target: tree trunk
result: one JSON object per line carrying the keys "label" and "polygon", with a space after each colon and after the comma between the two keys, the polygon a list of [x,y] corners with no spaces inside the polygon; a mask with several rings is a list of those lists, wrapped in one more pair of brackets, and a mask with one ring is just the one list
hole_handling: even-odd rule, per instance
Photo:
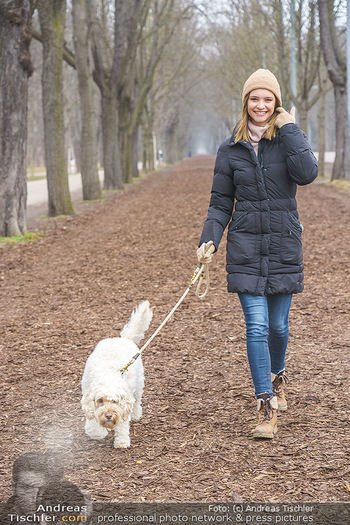
{"label": "tree trunk", "polygon": [[147,148],[145,139],[143,137],[142,150],[142,170],[145,174],[147,171]]}
{"label": "tree trunk", "polygon": [[129,123],[131,107],[131,101],[129,97],[123,97],[122,100],[119,100],[119,130],[120,150],[122,154],[121,159],[123,178],[123,182],[128,184],[132,182],[131,154],[130,134],[129,129]]}
{"label": "tree trunk", "polygon": [[0,0],[0,142],[0,236],[7,236],[20,235],[26,232],[26,204],[27,194],[26,171],[27,122],[28,77],[34,72],[29,52],[30,36],[27,27],[30,20],[30,4],[29,0],[8,1]]}
{"label": "tree trunk", "polygon": [[[129,6],[123,2],[115,0],[115,12],[114,49],[109,48],[106,42],[107,22],[103,6],[99,17],[96,3],[91,0],[86,0],[92,32],[92,50],[94,62],[94,73],[93,77],[100,90],[101,96],[101,121],[103,150],[104,190],[121,189],[123,185],[122,162],[120,157],[121,147],[120,143],[118,106],[119,80],[125,49],[125,18]],[[108,59],[113,58],[112,62]]]}
{"label": "tree trunk", "polygon": [[178,157],[178,149],[177,140],[176,125],[171,125],[173,126],[169,127],[166,133],[166,142],[167,146],[166,151],[166,162],[170,164],[175,164],[176,161],[177,163]]}
{"label": "tree trunk", "polygon": [[318,106],[317,122],[318,124],[318,173],[320,177],[324,177],[325,173],[325,117],[326,95],[326,91],[322,91],[319,99]]}
{"label": "tree trunk", "polygon": [[81,153],[82,146],[81,142],[82,140],[81,127],[80,116],[79,112],[76,107],[72,109],[71,119],[69,118],[70,129],[71,135],[71,139],[73,150],[75,163],[77,171],[81,173],[81,160],[82,162]]}
{"label": "tree trunk", "polygon": [[117,103],[111,92],[107,93],[101,90],[102,116],[103,152],[104,178],[104,190],[121,189],[123,186],[122,170],[120,158],[119,143],[119,133]]}
{"label": "tree trunk", "polygon": [[174,109],[171,122],[169,124],[166,129],[165,135],[166,139],[166,157],[165,161],[170,164],[173,164],[179,161],[182,157],[180,152],[178,136],[178,131],[179,119],[178,108],[174,107]]}
{"label": "tree trunk", "polygon": [[141,126],[142,148],[142,171],[146,173],[149,169],[149,149],[148,130],[145,121],[143,121]]}
{"label": "tree trunk", "polygon": [[131,133],[130,130],[122,131],[120,133],[121,140],[120,141],[122,148],[123,153],[122,157],[123,165],[123,183],[131,183],[133,178],[134,177],[138,177],[139,175],[137,164],[138,164],[138,125]]}
{"label": "tree trunk", "polygon": [[348,136],[347,105],[347,99],[346,86],[340,86],[334,85],[335,104],[336,124],[336,154],[332,172],[332,180],[346,178],[348,177],[349,169],[349,153]]}
{"label": "tree trunk", "polygon": [[155,168],[155,163],[154,161],[155,153],[154,149],[153,132],[154,123],[152,107],[152,101],[150,104],[150,109],[146,104],[144,110],[144,117],[142,120],[142,130],[143,156],[143,170],[146,171],[151,170],[152,172]]}
{"label": "tree trunk", "polygon": [[124,86],[124,95],[121,96],[119,100],[119,122],[120,120],[119,132],[122,155],[123,179],[124,183],[131,183],[133,178],[139,176],[137,167],[138,157],[138,132],[139,128],[140,114],[135,112],[135,108],[138,95],[138,89],[134,72],[132,71],[129,78],[129,83]]}
{"label": "tree trunk", "polygon": [[123,179],[125,183],[131,183],[132,181],[132,173],[131,152],[131,138],[129,133],[126,133],[124,146],[123,151],[124,162]]}
{"label": "tree trunk", "polygon": [[[155,156],[153,138],[152,130],[149,130],[147,135],[145,139],[146,144],[147,162],[147,169],[150,171],[154,171],[155,167]],[[158,157],[159,156],[159,152],[157,152]]]}
{"label": "tree trunk", "polygon": [[[303,100],[300,106],[299,105],[298,118],[298,123],[301,130],[306,134],[308,133],[308,109],[304,107]],[[306,103],[307,105],[307,101],[305,101]]]}
{"label": "tree trunk", "polygon": [[71,163],[72,157],[75,163],[75,167],[77,171],[81,173],[81,123],[80,112],[77,106],[77,102],[75,97],[70,98],[69,94],[65,92],[64,101],[65,111],[65,115],[67,115],[66,130],[66,138],[67,136],[67,130],[69,134],[69,140],[72,146],[72,150],[68,149],[69,154],[73,156],[68,158],[69,166],[69,172],[70,174]]}
{"label": "tree trunk", "polygon": [[73,0],[72,7],[74,34],[74,43],[78,76],[78,85],[80,98],[81,116],[81,150],[80,155],[83,196],[83,200],[92,200],[101,198],[101,190],[98,173],[98,156],[97,133],[97,124],[95,112],[93,79],[89,64],[89,49],[88,26],[85,0]]}
{"label": "tree trunk", "polygon": [[130,138],[131,152],[131,159],[132,177],[135,178],[139,177],[138,160],[138,156],[139,134],[139,126],[136,126],[136,127],[132,133]]}
{"label": "tree trunk", "polygon": [[334,87],[335,101],[336,125],[336,154],[332,174],[332,180],[336,179],[347,178],[349,167],[349,146],[348,135],[347,112],[346,75],[346,66],[345,55],[340,54],[342,48],[339,44],[337,37],[337,29],[335,23],[333,9],[333,3],[328,0],[318,0],[320,26],[321,44],[325,62],[328,72],[329,77]]}
{"label": "tree trunk", "polygon": [[65,143],[65,137],[63,101],[63,82],[62,59],[64,44],[64,35],[66,0],[58,0],[51,2],[44,0],[38,0],[37,6],[39,14],[40,24],[43,40],[43,62],[42,87],[44,126],[45,156],[47,174],[49,209],[49,216],[72,214],[74,210],[69,191],[67,163],[67,155]]}

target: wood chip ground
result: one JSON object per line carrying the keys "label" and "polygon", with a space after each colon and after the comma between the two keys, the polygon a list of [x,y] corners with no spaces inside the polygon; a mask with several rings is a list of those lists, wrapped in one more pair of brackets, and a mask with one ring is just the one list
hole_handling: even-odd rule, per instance
{"label": "wood chip ground", "polygon": [[84,433],[84,422],[80,404],[80,381],[86,359],[100,339],[118,335],[136,305],[147,298],[155,310],[149,337],[185,291],[196,265],[196,249],[209,202],[214,156],[195,157],[150,176],[101,202],[78,204],[79,214],[71,217],[37,221],[34,226],[46,234],[33,243],[0,249],[0,305],[2,389],[1,432],[2,461],[0,474],[1,500],[6,500],[11,494],[11,471],[14,460],[26,451],[58,450],[65,461],[65,478],[90,491],[94,501],[259,501],[280,502],[303,501],[348,501],[350,474],[349,410],[350,284],[349,254],[350,240],[350,196],[319,183],[297,189],[299,210],[304,229],[305,291],[293,298],[290,319],[290,340],[287,358],[289,409],[278,417],[278,433],[272,441],[255,441],[250,434],[256,420],[256,405],[246,356],[244,322],[237,295],[226,293],[225,240],[211,266],[211,289],[205,301],[196,299],[193,291],[143,356],[146,376],[143,420],[132,425],[130,449],[114,450],[111,435],[101,442],[89,439]]}

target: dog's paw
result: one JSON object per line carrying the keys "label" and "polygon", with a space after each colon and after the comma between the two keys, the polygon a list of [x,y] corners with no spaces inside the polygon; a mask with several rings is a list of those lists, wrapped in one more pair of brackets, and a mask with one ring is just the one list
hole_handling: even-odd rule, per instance
{"label": "dog's paw", "polygon": [[142,406],[140,405],[135,405],[133,409],[132,415],[131,416],[131,420],[134,421],[138,421],[141,419],[142,415]]}
{"label": "dog's paw", "polygon": [[126,448],[130,447],[130,438],[116,438],[114,441],[114,448]]}
{"label": "dog's paw", "polygon": [[100,426],[96,421],[97,420],[86,420],[85,429],[85,433],[91,438],[97,440],[104,439],[108,434],[108,430],[103,427]]}

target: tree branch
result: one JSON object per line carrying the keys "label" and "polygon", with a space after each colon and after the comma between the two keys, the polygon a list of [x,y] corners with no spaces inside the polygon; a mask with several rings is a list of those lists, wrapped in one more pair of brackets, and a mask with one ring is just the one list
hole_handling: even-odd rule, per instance
{"label": "tree branch", "polygon": [[[64,44],[63,54],[63,58],[69,65],[75,69],[76,69],[76,61],[74,53]],[[37,30],[35,28],[31,28],[30,31],[32,38],[42,43],[43,43],[43,37],[41,33]]]}
{"label": "tree branch", "polygon": [[345,75],[338,62],[336,54],[333,45],[332,30],[329,9],[329,2],[326,0],[318,0],[320,27],[321,42],[322,48],[330,79],[334,85],[345,85]]}

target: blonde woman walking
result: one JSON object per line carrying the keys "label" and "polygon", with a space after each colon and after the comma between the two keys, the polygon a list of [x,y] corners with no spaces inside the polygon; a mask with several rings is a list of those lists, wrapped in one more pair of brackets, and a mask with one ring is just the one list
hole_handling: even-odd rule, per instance
{"label": "blonde woman walking", "polygon": [[213,256],[205,255],[205,243],[212,241],[217,251],[224,231],[228,224],[227,249],[227,275],[228,291],[238,293],[246,324],[247,353],[257,401],[258,413],[258,424],[253,430],[254,438],[272,438],[277,431],[277,410],[284,411],[288,408],[283,385],[286,381],[285,368],[285,358],[289,335],[289,313],[292,295],[303,291],[302,226],[299,221],[296,198],[297,185],[307,185],[317,177],[318,167],[306,136],[295,122],[294,109],[289,113],[283,109],[280,86],[275,76],[268,69],[259,69],[248,78],[243,87],[241,119],[236,126],[231,137],[220,146],[216,159],[210,204],[197,252],[199,262],[210,262]]}

